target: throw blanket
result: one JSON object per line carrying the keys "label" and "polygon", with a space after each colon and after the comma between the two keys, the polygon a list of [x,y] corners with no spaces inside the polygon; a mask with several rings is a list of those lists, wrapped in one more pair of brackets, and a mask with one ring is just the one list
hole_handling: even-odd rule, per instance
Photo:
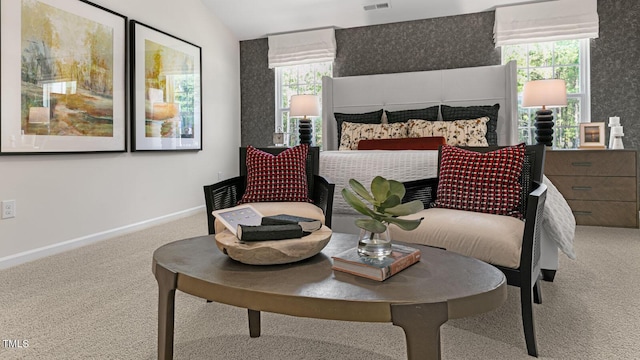
{"label": "throw blanket", "polygon": [[[320,153],[320,174],[335,184],[336,190],[334,196],[333,215],[345,214],[352,215],[358,214],[344,200],[341,195],[342,188],[348,187],[348,180],[352,178],[357,180],[368,188],[373,178],[378,175],[399,181],[406,181],[436,177],[438,165],[438,152],[426,150],[396,150],[392,151],[376,150],[369,150],[365,151],[324,151]],[[575,219],[566,201],[556,188],[545,176],[544,183],[548,186],[541,237],[552,239],[563,252],[571,259],[576,258],[573,246],[573,242],[575,230]]]}

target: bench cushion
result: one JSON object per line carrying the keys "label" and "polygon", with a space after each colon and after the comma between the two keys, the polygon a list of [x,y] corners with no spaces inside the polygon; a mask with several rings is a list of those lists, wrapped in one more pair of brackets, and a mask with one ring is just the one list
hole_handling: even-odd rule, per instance
{"label": "bench cushion", "polygon": [[392,240],[439,247],[493,264],[511,268],[519,268],[524,228],[524,222],[511,216],[497,215],[460,210],[437,208],[431,208],[403,218],[411,219],[424,218],[417,229],[410,231],[405,231],[394,225],[390,226]]}
{"label": "bench cushion", "polygon": [[[289,214],[321,220],[324,225],[325,220],[323,211],[317,206],[311,203],[305,202],[258,202],[247,204],[252,206],[260,213],[264,216],[268,216],[282,214]],[[215,222],[215,232],[217,234],[225,230],[225,226],[216,219]]]}

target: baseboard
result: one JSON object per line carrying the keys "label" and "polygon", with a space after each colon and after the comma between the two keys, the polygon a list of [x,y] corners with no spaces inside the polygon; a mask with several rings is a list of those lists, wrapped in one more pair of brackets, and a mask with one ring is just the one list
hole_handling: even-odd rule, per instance
{"label": "baseboard", "polygon": [[50,245],[1,258],[0,259],[0,270],[4,269],[42,258],[60,253],[76,248],[124,234],[145,229],[163,223],[196,214],[204,209],[204,205],[166,215],[117,228]]}

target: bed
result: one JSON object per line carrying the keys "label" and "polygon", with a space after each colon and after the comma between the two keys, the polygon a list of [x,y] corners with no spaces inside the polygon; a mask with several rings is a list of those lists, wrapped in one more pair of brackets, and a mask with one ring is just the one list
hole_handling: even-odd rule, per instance
{"label": "bed", "polygon": [[[517,104],[516,65],[514,61],[504,65],[405,73],[370,75],[338,78],[323,77],[323,150],[320,155],[320,174],[336,184],[332,221],[334,232],[358,233],[353,222],[359,215],[345,203],[340,193],[351,177],[368,185],[373,177],[380,175],[400,181],[405,181],[435,177],[437,173],[437,150],[394,150],[338,151],[340,143],[337,116],[341,114],[360,114],[383,110],[384,115],[398,114],[403,110],[439,107],[438,120],[443,119],[443,110],[447,107],[494,106],[499,107],[493,130],[493,145],[512,145],[517,143]],[[571,259],[575,259],[573,240],[575,229],[575,220],[566,201],[549,180],[545,176],[544,181],[548,188],[541,247],[541,266],[547,279],[552,280],[558,267],[559,250]]]}

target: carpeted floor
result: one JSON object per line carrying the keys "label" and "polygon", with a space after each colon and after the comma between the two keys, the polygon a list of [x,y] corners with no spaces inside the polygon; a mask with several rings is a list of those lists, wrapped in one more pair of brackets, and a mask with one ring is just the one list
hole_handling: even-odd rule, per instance
{"label": "carpeted floor", "polygon": [[[156,359],[157,324],[157,285],[151,271],[152,252],[158,247],[174,240],[206,234],[206,217],[203,213],[29,263],[0,271],[0,359]],[[542,282],[543,304],[534,306],[540,359],[640,359],[640,230],[578,226],[575,243],[578,258],[575,262],[562,255],[560,268],[554,283]],[[263,313],[261,338],[249,338],[245,309],[212,303],[178,292],[176,296],[175,359],[360,359],[375,360],[406,359],[403,330],[390,324],[354,323],[301,318]],[[518,289],[509,286],[509,297],[504,305],[494,311],[474,317],[449,321],[442,328],[442,359],[531,359],[526,352],[522,331]],[[29,347],[11,348],[3,340],[26,340]]]}

